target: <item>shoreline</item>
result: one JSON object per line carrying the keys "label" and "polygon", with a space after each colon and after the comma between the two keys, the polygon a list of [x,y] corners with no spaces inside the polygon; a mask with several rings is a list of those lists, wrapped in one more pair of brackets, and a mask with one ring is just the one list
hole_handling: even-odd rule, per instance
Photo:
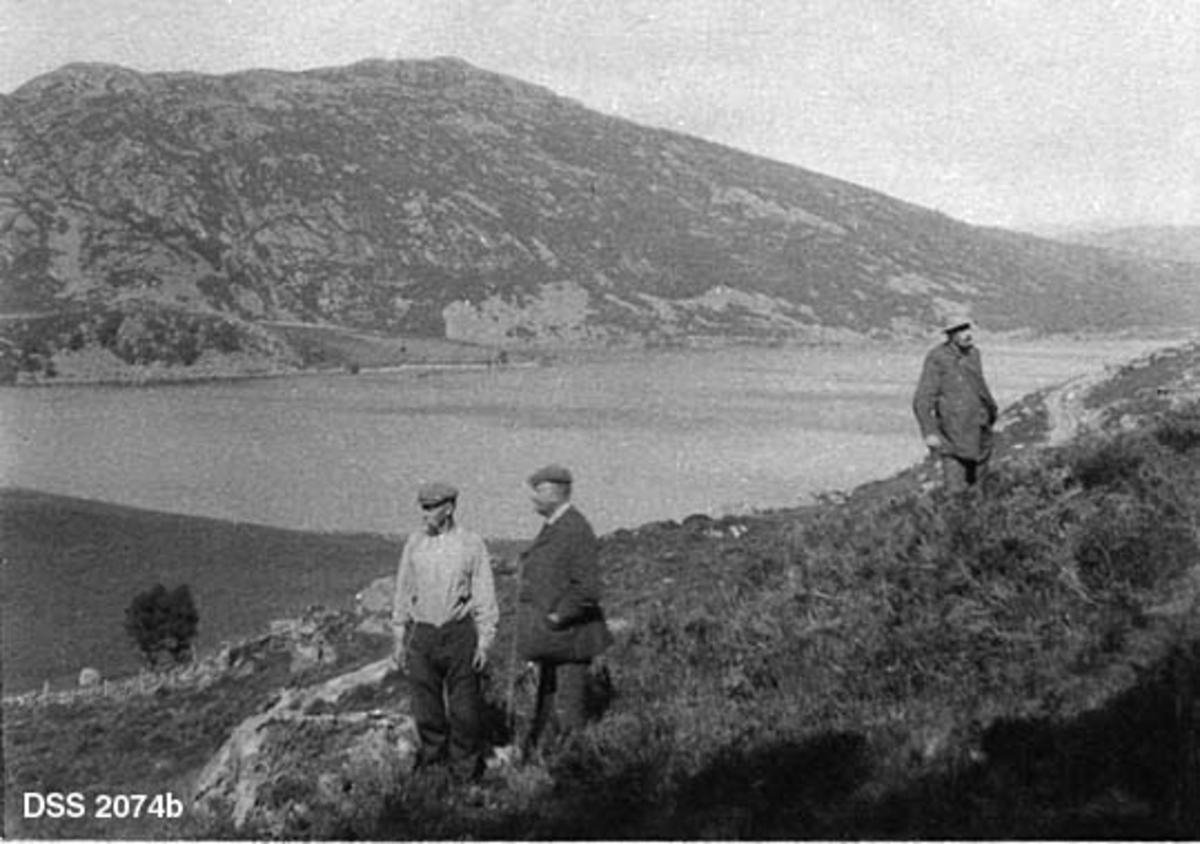
{"label": "shoreline", "polygon": [[[940,339],[934,336],[826,338],[684,338],[677,342],[596,346],[549,346],[495,351],[529,357],[516,360],[430,360],[372,365],[324,367],[272,367],[261,364],[224,368],[219,359],[197,368],[152,365],[112,370],[94,375],[63,374],[52,377],[19,372],[14,380],[0,383],[0,388],[108,387],[117,388],[193,385],[296,377],[378,375],[428,371],[478,371],[534,368],[564,363],[626,359],[630,357],[698,353],[708,354],[739,349],[838,349],[856,345],[872,348],[919,348],[935,346]],[[1077,332],[1047,335],[1031,334],[1025,331],[982,332],[977,343],[984,348],[990,345],[1001,346],[1083,345],[1093,343],[1152,343],[1161,348],[1186,343],[1195,337],[1195,330],[1185,327],[1157,328],[1146,327],[1100,332]]]}
{"label": "shoreline", "polygon": [[57,376],[53,378],[18,378],[16,382],[0,383],[0,388],[17,388],[94,387],[135,388],[207,384],[259,380],[325,376],[355,376],[427,371],[463,371],[534,368],[548,364],[540,360],[503,363],[438,361],[370,366],[363,366],[354,372],[349,367],[327,368],[308,368],[220,373],[203,372],[189,373],[185,370],[175,370],[150,373],[139,371],[104,377]]}

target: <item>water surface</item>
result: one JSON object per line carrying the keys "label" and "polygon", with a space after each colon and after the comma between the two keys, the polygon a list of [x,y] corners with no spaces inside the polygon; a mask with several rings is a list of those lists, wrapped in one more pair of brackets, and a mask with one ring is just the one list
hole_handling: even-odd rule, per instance
{"label": "water surface", "polygon": [[[576,500],[601,532],[654,520],[799,504],[822,490],[843,489],[903,468],[924,456],[908,403],[927,347],[866,345],[860,347],[716,350],[582,356],[546,367],[328,375],[134,388],[94,387],[0,388],[0,479],[5,484],[164,510],[311,530],[394,532],[415,525],[414,490],[424,479],[445,478],[463,488],[462,519],[489,536],[527,537],[538,529],[522,481],[535,467],[551,461],[564,463],[577,473]],[[1162,341],[983,343],[985,372],[1002,406],[1034,389],[1135,356]]]}

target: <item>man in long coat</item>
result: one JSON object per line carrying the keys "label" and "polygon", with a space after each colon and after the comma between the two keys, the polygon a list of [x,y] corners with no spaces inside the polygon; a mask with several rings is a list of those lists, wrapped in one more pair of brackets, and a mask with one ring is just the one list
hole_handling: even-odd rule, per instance
{"label": "man in long coat", "polygon": [[567,735],[583,726],[586,715],[586,683],[590,662],[613,642],[600,605],[601,589],[597,539],[588,521],[571,502],[572,474],[563,466],[551,465],[540,469],[528,478],[534,509],[545,518],[544,526],[521,558],[519,602],[518,655],[537,666],[538,684],[534,716],[521,748],[526,756],[553,742],[560,743]]}
{"label": "man in long coat", "polygon": [[946,340],[927,355],[913,399],[913,407],[925,444],[932,454],[941,459],[947,491],[958,492],[977,482],[991,453],[992,429],[997,417],[998,407],[984,378],[980,353],[974,345],[970,322],[960,322],[945,329]]}

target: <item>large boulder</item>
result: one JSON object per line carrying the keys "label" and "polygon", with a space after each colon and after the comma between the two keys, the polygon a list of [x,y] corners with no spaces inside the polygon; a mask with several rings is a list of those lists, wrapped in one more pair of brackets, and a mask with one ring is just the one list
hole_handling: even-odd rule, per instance
{"label": "large boulder", "polygon": [[404,696],[390,701],[389,708],[355,711],[352,701],[378,697],[379,688],[391,675],[390,662],[381,660],[312,688],[287,689],[271,708],[242,722],[199,775],[191,792],[192,811],[211,822],[227,823],[240,833],[271,837],[354,837],[355,830],[367,830],[389,796],[414,767],[419,739]]}

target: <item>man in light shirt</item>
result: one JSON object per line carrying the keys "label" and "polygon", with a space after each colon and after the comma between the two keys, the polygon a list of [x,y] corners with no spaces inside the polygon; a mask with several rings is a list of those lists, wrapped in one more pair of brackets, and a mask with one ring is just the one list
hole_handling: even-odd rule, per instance
{"label": "man in light shirt", "polygon": [[419,767],[449,760],[454,774],[475,779],[484,770],[481,725],[482,706],[479,674],[487,664],[488,651],[495,637],[499,613],[487,547],[479,536],[458,526],[455,520],[458,491],[448,484],[437,482],[423,485],[417,494],[425,526],[407,538],[398,568],[393,612],[394,644],[393,661],[407,672],[410,681],[414,715],[421,741]]}

